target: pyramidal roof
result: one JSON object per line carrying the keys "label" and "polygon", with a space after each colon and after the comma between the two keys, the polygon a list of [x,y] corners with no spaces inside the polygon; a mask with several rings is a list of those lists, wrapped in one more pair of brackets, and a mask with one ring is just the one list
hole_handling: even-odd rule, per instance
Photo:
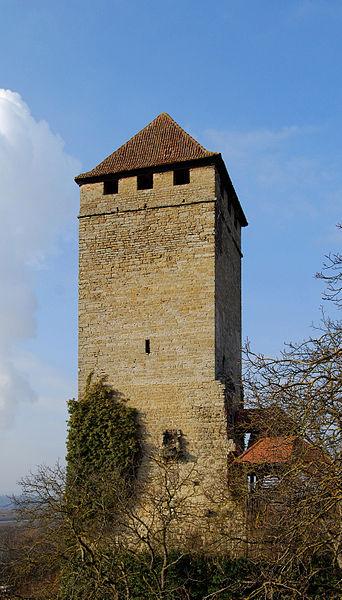
{"label": "pyramidal roof", "polygon": [[150,167],[217,156],[217,153],[208,151],[186,132],[166,113],[160,113],[154,120],[125,143],[92,170],[81,174],[75,178],[76,182],[90,178]]}

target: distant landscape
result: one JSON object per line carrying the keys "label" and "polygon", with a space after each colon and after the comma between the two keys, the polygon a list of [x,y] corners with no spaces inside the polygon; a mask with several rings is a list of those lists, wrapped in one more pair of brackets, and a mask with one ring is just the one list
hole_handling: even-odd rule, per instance
{"label": "distant landscape", "polygon": [[12,499],[8,496],[4,495],[0,495],[0,526],[16,521],[16,516],[14,507]]}
{"label": "distant landscape", "polygon": [[6,508],[13,507],[13,503],[11,497],[7,495],[0,495],[0,509]]}

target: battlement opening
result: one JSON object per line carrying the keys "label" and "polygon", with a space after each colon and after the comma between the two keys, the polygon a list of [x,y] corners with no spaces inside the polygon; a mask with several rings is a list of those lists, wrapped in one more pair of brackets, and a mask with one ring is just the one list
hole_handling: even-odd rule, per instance
{"label": "battlement opening", "polygon": [[139,190],[152,189],[153,187],[153,173],[149,174],[137,175],[137,189]]}
{"label": "battlement opening", "polygon": [[118,179],[113,179],[104,182],[103,190],[103,194],[106,195],[117,194],[118,192]]}
{"label": "battlement opening", "polygon": [[175,185],[182,185],[190,183],[190,172],[189,168],[185,168],[181,169],[178,169],[174,170],[174,174],[173,183]]}

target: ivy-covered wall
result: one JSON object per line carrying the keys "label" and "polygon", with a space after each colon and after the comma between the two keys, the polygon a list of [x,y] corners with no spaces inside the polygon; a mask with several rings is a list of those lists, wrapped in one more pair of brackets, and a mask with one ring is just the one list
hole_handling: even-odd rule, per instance
{"label": "ivy-covered wall", "polygon": [[128,481],[133,478],[139,462],[140,452],[140,442],[139,427],[136,409],[128,407],[126,402],[119,392],[106,385],[105,377],[93,383],[91,373],[88,377],[84,393],[79,401],[74,399],[69,401],[68,408],[70,416],[69,420],[67,444],[67,458],[68,470],[73,477],[79,477],[84,480],[95,475],[117,473]]}

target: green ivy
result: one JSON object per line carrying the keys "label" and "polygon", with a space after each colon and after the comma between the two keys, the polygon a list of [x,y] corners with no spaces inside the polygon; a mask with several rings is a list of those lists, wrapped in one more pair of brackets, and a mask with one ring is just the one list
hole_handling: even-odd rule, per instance
{"label": "green ivy", "polygon": [[[167,588],[162,594],[156,590],[155,574],[161,570],[164,557],[153,555],[153,569],[150,555],[146,556],[142,553],[110,549],[105,543],[81,552],[79,546],[69,545],[70,550],[61,569],[61,586],[59,598],[63,600],[127,600],[202,600],[206,598],[221,600],[243,600],[250,596],[258,600],[265,597],[264,583],[269,565],[246,560],[220,556],[200,555],[195,552],[185,555],[179,553],[169,557]],[[95,383],[89,375],[84,393],[79,401],[71,400],[68,405],[70,414],[67,445],[68,474],[67,491],[72,507],[71,513],[83,540],[87,542],[87,533],[103,524],[98,518],[98,506],[105,507],[106,514],[117,516],[116,494],[118,490],[124,500],[126,492],[130,496],[134,488],[134,480],[140,457],[140,435],[136,410],[129,407],[120,393],[110,388],[103,377]],[[340,600],[340,572],[334,568],[332,562],[325,564],[318,561],[308,586],[301,597],[311,599]],[[289,600],[293,598],[286,586],[281,587],[282,569],[275,573],[274,600]],[[300,583],[301,573],[297,570],[288,576],[295,590]],[[110,533],[113,522],[106,521]]]}
{"label": "green ivy", "polygon": [[67,445],[67,473],[66,500],[68,513],[71,517],[74,534],[69,533],[67,543],[69,550],[61,567],[61,582],[60,599],[83,599],[94,598],[103,600],[112,597],[97,590],[95,567],[106,570],[108,566],[108,559],[103,561],[101,555],[106,549],[97,550],[93,556],[85,551],[82,557],[78,544],[74,545],[73,541],[77,535],[87,541],[87,532],[115,520],[120,503],[133,494],[136,471],[139,465],[141,452],[140,433],[136,409],[129,407],[121,394],[109,386],[104,377],[95,382],[92,373],[88,376],[84,392],[78,401],[74,399],[69,401],[68,406],[69,415]]}
{"label": "green ivy", "polygon": [[140,433],[136,409],[129,407],[120,393],[109,386],[104,377],[94,383],[92,373],[88,376],[84,393],[79,400],[70,400],[68,404],[69,417],[67,444],[67,500],[71,505],[75,521],[93,521],[99,513],[99,507],[103,511],[114,514],[116,504],[132,493],[136,471],[140,458]]}
{"label": "green ivy", "polygon": [[138,464],[140,455],[140,441],[139,428],[136,409],[127,406],[126,401],[120,393],[107,385],[104,377],[93,383],[91,373],[88,377],[84,393],[79,401],[69,400],[68,407],[70,416],[68,429],[67,448],[67,460],[68,468],[74,471],[82,470],[82,477],[86,478],[94,474],[116,472],[126,478],[133,478]]}

